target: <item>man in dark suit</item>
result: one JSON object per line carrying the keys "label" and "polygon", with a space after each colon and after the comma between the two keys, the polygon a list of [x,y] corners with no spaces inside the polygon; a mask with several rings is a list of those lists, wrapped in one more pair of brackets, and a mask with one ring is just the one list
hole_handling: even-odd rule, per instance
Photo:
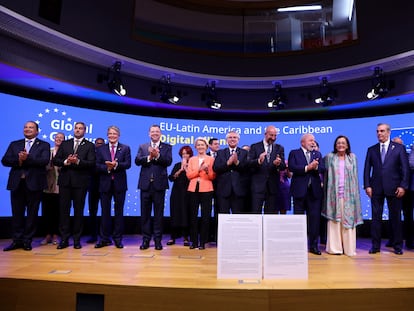
{"label": "man in dark suit", "polygon": [[214,162],[213,169],[216,173],[216,179],[217,185],[215,193],[218,201],[219,213],[244,213],[244,200],[246,193],[248,190],[248,174],[246,171],[248,164],[248,152],[238,147],[238,143],[240,139],[240,134],[234,131],[232,131],[227,133],[226,138],[228,144],[228,148],[222,149],[217,151],[217,155]]}
{"label": "man in dark suit", "polygon": [[138,183],[138,189],[140,189],[141,209],[141,225],[143,240],[140,249],[144,250],[149,248],[149,244],[152,236],[151,223],[151,215],[152,207],[154,207],[154,213],[153,234],[156,250],[162,250],[162,227],[165,196],[165,191],[169,188],[168,179],[167,167],[171,165],[172,161],[172,149],[171,145],[161,142],[161,130],[159,125],[152,125],[149,130],[150,143],[145,143],[140,145],[135,161],[136,165],[141,166],[140,175]]}
{"label": "man in dark suit", "polygon": [[[21,248],[27,251],[32,250],[32,239],[36,231],[36,226],[39,207],[43,190],[47,189],[46,166],[49,162],[50,156],[50,144],[37,138],[39,131],[38,124],[33,121],[27,121],[24,126],[23,132],[25,139],[23,139],[11,142],[5,154],[2,159],[2,164],[7,167],[11,167],[7,184],[7,188],[11,193],[12,221],[12,234],[13,242],[2,250],[9,251]],[[25,213],[28,214],[25,220]]]}
{"label": "man in dark suit", "polygon": [[131,157],[130,146],[119,143],[120,131],[117,126],[110,126],[107,131],[108,143],[96,149],[96,164],[99,175],[99,188],[101,199],[101,204],[102,210],[101,219],[100,240],[95,246],[95,248],[101,248],[112,244],[111,239],[111,227],[112,229],[111,217],[112,197],[114,200],[114,227],[112,237],[117,248],[123,248],[122,238],[124,227],[123,211],[124,207],[125,197],[127,189],[127,177],[126,170],[131,167]]}
{"label": "man in dark suit", "polygon": [[82,247],[80,241],[83,224],[83,215],[87,190],[90,183],[91,174],[92,170],[95,166],[95,148],[94,144],[85,139],[86,125],[82,122],[76,122],[74,126],[74,138],[63,142],[53,160],[53,165],[61,167],[60,174],[58,180],[60,199],[60,222],[59,226],[61,235],[61,240],[56,249],[63,249],[69,246],[70,228],[70,211],[72,200],[73,202],[74,214],[73,233],[74,248],[79,249]]}
{"label": "man in dark suit", "polygon": [[252,198],[251,207],[253,213],[261,213],[263,204],[264,202],[264,213],[276,213],[276,206],[277,194],[280,190],[279,187],[280,171],[285,169],[286,167],[284,156],[284,147],[275,143],[277,136],[277,129],[271,125],[266,128],[263,141],[251,145],[249,153],[249,165],[251,173],[251,192]]}
{"label": "man in dark suit", "polygon": [[403,241],[402,232],[402,223],[401,219],[402,199],[409,186],[409,166],[408,159],[405,148],[403,145],[390,141],[390,125],[381,123],[377,125],[377,133],[378,143],[368,148],[364,168],[364,189],[371,200],[372,214],[371,232],[372,246],[368,253],[373,254],[380,252],[381,240],[381,231],[383,208],[385,199],[387,200],[394,253],[398,255],[403,255],[402,246]]}
{"label": "man in dark suit", "polygon": [[321,204],[323,197],[323,193],[320,176],[324,172],[325,168],[323,159],[321,153],[315,149],[316,145],[314,136],[311,134],[304,134],[301,138],[301,148],[290,151],[288,159],[288,166],[293,175],[292,177],[290,189],[293,199],[294,214],[306,214],[307,218],[308,246],[310,252],[316,255],[322,255],[318,247],[318,242],[320,226]]}

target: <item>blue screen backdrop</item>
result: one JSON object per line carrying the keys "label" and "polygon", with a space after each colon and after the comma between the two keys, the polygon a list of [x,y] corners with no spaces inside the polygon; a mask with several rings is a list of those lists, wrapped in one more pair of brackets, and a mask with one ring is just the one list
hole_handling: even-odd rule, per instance
{"label": "blue screen backdrop", "polygon": [[[389,123],[392,128],[391,138],[398,136],[402,138],[408,151],[414,142],[414,129],[413,125],[414,113],[376,117],[332,120],[281,122],[245,122],[175,119],[162,118],[116,113],[62,105],[8,95],[0,93],[0,102],[3,108],[3,122],[1,122],[2,143],[0,147],[0,155],[4,155],[9,142],[23,138],[23,126],[26,121],[31,120],[38,122],[40,130],[39,138],[47,141],[53,145],[53,137],[56,132],[63,132],[67,139],[72,138],[74,122],[83,121],[87,126],[86,138],[93,142],[98,137],[106,138],[107,127],[111,125],[117,125],[121,130],[120,142],[130,145],[132,154],[132,167],[128,171],[128,189],[124,212],[125,216],[140,216],[139,192],[137,188],[139,172],[140,168],[133,163],[140,144],[149,140],[148,131],[151,124],[160,124],[162,131],[162,141],[169,143],[173,146],[173,164],[181,160],[178,154],[180,146],[187,145],[193,146],[194,139],[200,136],[206,138],[217,137],[222,147],[226,147],[225,136],[229,130],[236,130],[241,134],[240,145],[249,145],[263,139],[265,127],[271,124],[276,126],[280,130],[276,141],[285,147],[285,155],[287,159],[289,151],[300,146],[300,137],[307,132],[313,133],[320,146],[323,155],[331,151],[336,137],[341,134],[348,136],[350,140],[352,151],[357,155],[359,169],[361,193],[361,200],[364,218],[369,220],[371,216],[369,199],[362,188],[362,174],[366,151],[369,146],[376,143],[376,125],[381,122]],[[9,168],[0,166],[0,217],[11,216],[10,197],[9,193],[6,189]],[[169,217],[169,191],[167,191],[166,198],[165,215]],[[383,219],[387,219],[388,212],[385,208]],[[84,214],[88,216],[88,209],[86,205]],[[167,170],[170,173],[172,166]]]}

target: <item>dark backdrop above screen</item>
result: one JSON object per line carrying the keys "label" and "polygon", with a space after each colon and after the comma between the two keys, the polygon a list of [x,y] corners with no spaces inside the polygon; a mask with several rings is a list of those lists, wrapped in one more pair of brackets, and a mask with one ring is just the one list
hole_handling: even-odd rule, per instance
{"label": "dark backdrop above screen", "polygon": [[[349,137],[352,150],[356,155],[358,159],[363,217],[368,220],[371,216],[369,199],[362,188],[362,179],[363,167],[367,147],[377,142],[376,133],[376,125],[381,122],[389,123],[392,128],[391,138],[398,136],[402,138],[408,150],[414,142],[414,129],[413,125],[414,113],[377,117],[351,119],[295,122],[249,122],[205,121],[159,118],[101,111],[62,105],[8,95],[0,93],[0,102],[3,108],[3,120],[1,124],[2,142],[0,152],[3,157],[9,142],[23,138],[23,126],[26,121],[33,120],[39,124],[40,132],[39,137],[53,145],[53,137],[56,132],[63,132],[68,140],[73,137],[73,126],[76,121],[83,121],[87,126],[86,138],[93,142],[98,137],[106,138],[107,126],[114,125],[119,127],[121,131],[120,142],[130,145],[132,154],[132,167],[128,171],[128,189],[124,212],[125,216],[140,216],[139,192],[137,188],[140,167],[135,166],[134,161],[139,145],[149,140],[148,131],[151,124],[160,124],[162,131],[162,141],[171,144],[173,148],[173,164],[180,161],[178,153],[181,146],[189,145],[193,148],[194,139],[200,136],[206,138],[217,137],[222,148],[226,146],[225,136],[228,131],[233,130],[240,132],[241,137],[239,146],[251,144],[263,140],[265,126],[273,124],[280,130],[276,142],[284,146],[286,160],[290,150],[300,147],[300,137],[306,133],[313,133],[320,146],[323,156],[332,150],[334,141],[337,136],[342,134]],[[10,196],[6,188],[9,168],[0,166],[0,216],[11,216]],[[166,198],[165,215],[169,217],[169,190]],[[387,219],[388,212],[385,208],[384,219]],[[88,216],[88,209],[86,205],[84,214]],[[167,171],[171,172],[172,166]]]}

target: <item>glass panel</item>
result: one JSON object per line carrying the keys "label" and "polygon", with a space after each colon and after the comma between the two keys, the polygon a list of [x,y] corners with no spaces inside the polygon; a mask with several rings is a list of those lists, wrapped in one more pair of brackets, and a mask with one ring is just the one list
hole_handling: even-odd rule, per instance
{"label": "glass panel", "polygon": [[354,0],[331,0],[325,1],[317,8],[307,11],[305,8],[280,12],[280,9],[257,10],[243,10],[237,14],[225,14],[188,10],[168,5],[152,0],[137,0],[135,9],[134,30],[134,37],[145,42],[180,49],[192,50],[193,52],[255,54],[265,54],[320,49],[326,47],[348,43],[357,39],[356,17]]}

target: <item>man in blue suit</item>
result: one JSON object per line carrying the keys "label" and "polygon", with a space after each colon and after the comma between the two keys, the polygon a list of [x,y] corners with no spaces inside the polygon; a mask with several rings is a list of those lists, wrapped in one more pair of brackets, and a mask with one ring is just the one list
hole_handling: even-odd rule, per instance
{"label": "man in blue suit", "polygon": [[213,165],[213,169],[216,173],[216,180],[217,184],[216,191],[216,197],[218,201],[219,213],[243,213],[245,204],[244,203],[246,192],[249,191],[248,186],[248,174],[247,170],[248,162],[248,152],[238,147],[238,143],[240,138],[240,134],[234,131],[229,131],[226,136],[228,147],[217,151],[217,155]]}
{"label": "man in blue suit", "polygon": [[321,153],[315,149],[316,145],[315,139],[312,134],[304,134],[301,138],[301,148],[293,150],[289,153],[288,164],[289,169],[293,174],[290,189],[293,199],[294,214],[306,214],[307,218],[307,224],[309,251],[316,255],[321,255],[318,245],[319,232],[320,226],[321,206],[321,202],[323,198],[323,193],[320,176],[325,170],[324,162]]}
{"label": "man in blue suit", "polygon": [[264,213],[276,213],[276,206],[277,194],[280,189],[280,172],[286,169],[283,146],[275,143],[277,136],[277,128],[271,125],[266,128],[264,139],[257,143],[251,145],[249,153],[249,165],[251,173],[251,196],[252,194],[251,211],[254,213],[261,213],[263,204],[264,202]]}
{"label": "man in blue suit", "polygon": [[[47,189],[46,166],[49,162],[50,156],[50,144],[37,138],[39,131],[38,124],[33,121],[27,121],[24,126],[23,133],[25,138],[23,139],[11,142],[5,154],[2,159],[2,164],[7,167],[11,167],[7,184],[7,188],[11,193],[12,221],[12,234],[13,242],[2,250],[9,251],[21,248],[27,251],[32,250],[32,239],[36,231],[36,226],[39,207],[43,190]],[[25,213],[27,213],[27,217],[25,220]]]}
{"label": "man in blue suit", "polygon": [[127,177],[126,170],[131,167],[131,154],[129,145],[119,143],[120,129],[116,126],[110,126],[107,131],[108,143],[96,149],[96,165],[99,176],[99,189],[101,200],[101,206],[102,212],[101,217],[100,240],[95,246],[95,248],[101,248],[112,244],[111,239],[111,232],[112,226],[111,217],[112,197],[114,200],[114,225],[112,237],[114,241],[116,248],[123,248],[122,239],[124,224],[123,212],[126,192],[127,190]]}
{"label": "man in blue suit", "polygon": [[368,253],[373,254],[380,252],[381,240],[381,227],[384,201],[387,200],[390,224],[393,240],[394,254],[403,255],[402,246],[403,241],[402,232],[401,210],[402,208],[402,198],[409,186],[409,165],[406,151],[403,145],[390,141],[390,125],[383,123],[377,125],[377,133],[378,143],[368,148],[364,168],[364,189],[371,200],[372,214],[371,232],[372,246]]}
{"label": "man in blue suit", "polygon": [[156,250],[162,250],[162,227],[165,196],[165,191],[169,188],[168,179],[167,167],[171,165],[172,161],[172,149],[171,145],[161,142],[161,130],[159,125],[152,125],[149,130],[150,142],[146,143],[140,145],[137,155],[135,159],[135,164],[141,167],[138,185],[138,189],[140,189],[141,209],[141,225],[143,240],[140,249],[144,250],[149,248],[149,244],[152,236],[151,223],[151,215],[152,207],[154,207],[154,213],[153,234]]}

